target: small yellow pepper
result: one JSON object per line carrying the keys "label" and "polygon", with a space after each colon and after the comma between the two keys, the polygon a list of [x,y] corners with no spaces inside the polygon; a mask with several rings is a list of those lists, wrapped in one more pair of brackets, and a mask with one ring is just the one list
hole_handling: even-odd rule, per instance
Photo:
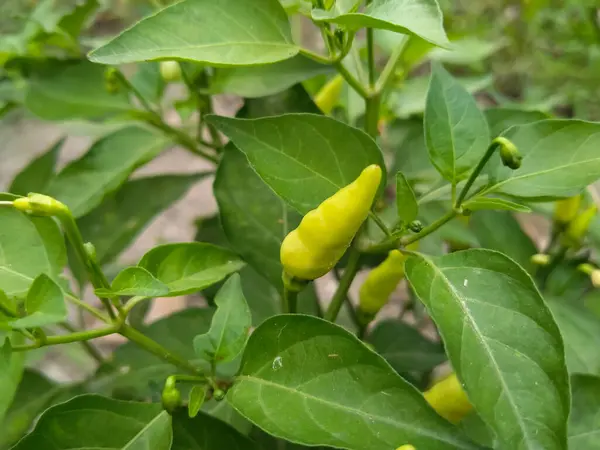
{"label": "small yellow pepper", "polygon": [[[375,316],[384,305],[388,302],[389,298],[405,275],[404,264],[408,256],[402,253],[398,250],[392,250],[384,261],[370,272],[359,290],[359,311],[367,318]],[[411,249],[416,249],[416,243],[408,248]]]}
{"label": "small yellow pepper", "polygon": [[314,102],[324,114],[330,114],[338,103],[341,95],[343,84],[343,77],[340,75],[336,75],[324,85],[314,97]]}
{"label": "small yellow pepper", "polygon": [[44,216],[58,216],[66,214],[70,214],[69,210],[66,205],[51,197],[41,194],[31,193],[26,197],[22,197],[14,200],[13,205],[15,209],[35,215]]}
{"label": "small yellow pepper", "polygon": [[597,212],[597,207],[594,203],[579,214],[568,224],[563,236],[562,242],[564,246],[578,248],[581,246],[582,241],[585,237],[592,221],[595,217]]}
{"label": "small yellow pepper", "polygon": [[280,251],[280,259],[286,274],[299,279],[312,280],[321,277],[331,270],[343,255],[360,227],[367,217],[382,178],[382,169],[377,165],[371,165],[364,169],[358,178],[321,203],[317,208],[307,213],[302,220],[299,226],[288,234],[282,243]]}
{"label": "small yellow pepper", "polygon": [[425,399],[437,413],[452,423],[459,423],[473,408],[455,373],[453,373],[437,383],[424,393]]}
{"label": "small yellow pepper", "polygon": [[160,74],[164,81],[169,82],[173,82],[181,80],[182,76],[181,68],[178,62],[172,60],[170,61],[162,61],[159,66]]}
{"label": "small yellow pepper", "polygon": [[409,444],[405,444],[397,448],[396,450],[415,450],[417,449],[413,446]]}
{"label": "small yellow pepper", "polygon": [[572,221],[576,217],[579,210],[581,204],[582,196],[578,195],[561,200],[555,202],[554,219],[556,223],[564,226]]}

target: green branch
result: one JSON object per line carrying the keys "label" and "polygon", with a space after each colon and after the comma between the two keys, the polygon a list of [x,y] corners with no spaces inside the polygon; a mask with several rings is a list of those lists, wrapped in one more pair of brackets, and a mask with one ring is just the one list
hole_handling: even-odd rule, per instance
{"label": "green branch", "polygon": [[348,252],[349,258],[345,269],[343,275],[340,280],[338,287],[326,312],[324,316],[325,319],[331,322],[335,322],[342,306],[348,294],[349,289],[360,267],[360,262],[361,254],[359,250],[352,246]]}

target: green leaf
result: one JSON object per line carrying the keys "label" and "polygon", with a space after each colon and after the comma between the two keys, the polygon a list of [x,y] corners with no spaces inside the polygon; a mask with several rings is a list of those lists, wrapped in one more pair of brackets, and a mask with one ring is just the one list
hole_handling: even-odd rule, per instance
{"label": "green leaf", "polygon": [[439,179],[439,175],[431,163],[429,157],[424,135],[423,126],[423,121],[416,119],[410,120],[400,120],[392,123],[389,130],[390,135],[389,140],[393,145],[390,149],[394,155],[394,163],[392,172],[396,172],[401,171],[409,181],[435,181]]}
{"label": "green leaf", "polygon": [[270,318],[254,331],[245,350],[241,371],[226,398],[241,414],[272,435],[304,445],[326,445],[353,450],[378,449],[394,449],[408,442],[418,448],[434,449],[475,448],[455,428],[434,413],[418,391],[396,374],[382,358],[363,345],[354,335],[335,325],[312,316],[289,315]]}
{"label": "green leaf", "polygon": [[374,330],[368,335],[367,340],[375,349],[398,373],[417,372],[426,372],[432,370],[440,364],[447,360],[442,346],[426,338],[413,327],[403,322],[397,320],[387,319],[377,324]]}
{"label": "green leaf", "polygon": [[283,288],[281,279],[282,269],[279,254],[281,243],[289,231],[297,226],[301,217],[283,202],[263,181],[250,166],[245,155],[232,145],[226,148],[218,169],[214,185],[214,191],[220,211],[221,224],[231,246],[256,270],[267,278],[279,290]]}
{"label": "green leaf", "polygon": [[233,274],[222,287],[217,294],[215,301],[217,309],[213,316],[210,330],[205,334],[199,335],[194,338],[194,347],[197,356],[218,363],[231,361],[240,354],[246,344],[250,328],[252,324],[252,316],[242,290],[241,280],[239,274]]}
{"label": "green leaf", "polygon": [[313,10],[312,14],[313,20],[333,23],[354,31],[364,27],[388,30],[404,34],[412,34],[420,37],[434,44],[444,47],[448,46],[449,42],[444,30],[442,13],[436,0],[374,0],[365,8],[364,12],[357,12],[341,13],[335,9],[328,11],[317,9]]}
{"label": "green leaf", "polygon": [[273,64],[251,67],[246,67],[217,70],[210,87],[213,94],[225,93],[238,95],[243,97],[252,98],[263,97],[279,93],[298,83],[322,74],[332,73],[332,66],[320,64],[303,56],[298,55],[288,60]]}
{"label": "green leaf", "polygon": [[1,337],[0,342],[0,378],[0,425],[2,425],[7,412],[11,404],[16,393],[22,377],[24,369],[26,352],[12,352],[11,339],[13,344],[21,344],[24,339],[20,334],[13,333],[12,338],[5,338]]}
{"label": "green leaf", "polygon": [[129,101],[127,92],[123,91],[115,94],[108,93],[105,88],[104,67],[84,61],[72,62],[55,63],[47,70],[39,71],[30,80],[25,99],[25,106],[33,113],[43,119],[50,120],[85,119],[97,119],[112,114],[122,113],[133,109]]}
{"label": "green leaf", "polygon": [[548,114],[538,111],[530,111],[517,109],[503,108],[493,108],[485,110],[485,114],[490,130],[490,134],[492,138],[498,136],[511,127],[517,125],[522,125],[544,120],[549,118]]}
{"label": "green leaf", "polygon": [[0,235],[0,253],[2,257],[0,261],[0,285],[3,291],[9,296],[21,296],[25,294],[34,280],[41,274],[45,274],[51,277],[57,277],[62,271],[66,263],[66,251],[63,237],[57,225],[51,218],[43,217],[31,217],[12,208],[0,208],[0,221],[3,231]]}
{"label": "green leaf", "polygon": [[27,294],[25,302],[26,316],[12,321],[9,325],[14,329],[35,328],[57,323],[65,320],[68,314],[64,299],[64,294],[61,288],[50,278],[45,274],[40,274],[33,282]]}
{"label": "green leaf", "polygon": [[156,156],[165,148],[167,143],[166,139],[146,129],[137,127],[127,127],[112,133],[95,142],[85,155],[65,167],[50,183],[46,191],[48,195],[53,196],[67,205],[75,217],[81,217],[100,205],[105,196],[117,190],[134,170]]}
{"label": "green leaf", "polygon": [[597,151],[600,141],[600,124],[575,120],[546,120],[525,125],[515,126],[507,130],[503,135],[515,144],[523,158],[521,167],[514,171],[501,166],[500,157],[496,154],[490,162],[495,162],[497,168],[493,183],[486,191],[506,194],[521,198],[548,199],[572,196],[577,194],[588,185],[600,179],[600,156]]}
{"label": "green leaf", "polygon": [[136,87],[139,92],[148,100],[157,105],[160,104],[166,85],[160,72],[160,66],[158,62],[139,63],[136,73],[131,80],[132,85]]}
{"label": "green leaf", "polygon": [[572,399],[572,408],[569,420],[569,448],[579,450],[593,450],[599,447],[600,441],[600,378],[595,376],[583,375],[576,375],[571,377]]}
{"label": "green leaf", "polygon": [[565,298],[559,298],[546,298],[547,303],[550,307],[563,337],[565,348],[565,355],[568,369],[571,374],[578,373],[587,374],[600,375],[600,356],[594,346],[589,344],[600,339],[600,319],[592,314],[585,308]]}
{"label": "green leaf", "polygon": [[524,232],[519,223],[512,214],[508,212],[494,211],[479,211],[470,216],[470,228],[477,238],[481,247],[501,252],[510,257],[527,270],[531,272],[535,268],[530,260],[531,256],[537,253],[537,247],[529,236]]}
{"label": "green leaf", "polygon": [[186,0],[174,4],[144,19],[125,31],[108,43],[90,53],[90,60],[104,64],[118,64],[148,60],[169,59],[180,59],[206,63],[217,66],[235,66],[267,64],[287,59],[296,55],[300,49],[293,43],[287,15],[277,0],[254,0],[250,2],[241,2],[237,0],[221,0],[217,2],[210,0]]}
{"label": "green leaf", "polygon": [[189,418],[183,411],[177,411],[173,416],[173,443],[172,450],[215,450],[219,449],[226,450],[258,450],[256,444],[248,438],[240,433],[230,426],[223,422],[205,414],[201,414],[194,418]]}
{"label": "green leaf", "polygon": [[[385,167],[381,151],[373,140],[365,133],[328,117],[309,114],[288,114],[283,116],[257,119],[236,119],[210,115],[209,121],[230,137],[236,146],[245,153],[250,164],[263,180],[282,198],[301,213],[306,213],[317,206],[324,200],[357,178],[363,169],[370,164],[376,164]],[[385,179],[380,186],[385,187]]]}
{"label": "green leaf", "polygon": [[307,112],[316,114],[320,114],[320,110],[314,103],[312,99],[302,85],[299,84],[281,93],[270,96],[257,99],[246,99],[243,107],[237,115],[241,117],[254,118],[281,115],[287,113],[298,113]]}
{"label": "green leaf", "polygon": [[427,100],[424,125],[426,141],[432,163],[445,178],[453,183],[465,177],[481,158],[485,152],[490,141],[487,122],[483,113],[479,110],[473,97],[439,64],[434,64]]}
{"label": "green leaf", "polygon": [[96,289],[96,295],[138,296],[149,297],[159,297],[169,294],[169,287],[155,278],[152,274],[142,267],[128,267],[120,272],[112,282],[110,290],[102,289]]}
{"label": "green leaf", "polygon": [[522,268],[501,253],[478,249],[431,258],[421,255],[409,259],[406,264],[407,277],[415,292],[425,304],[431,317],[437,325],[453,368],[464,385],[470,400],[479,414],[497,436],[500,448],[543,449],[566,449],[566,425],[570,404],[568,378],[564,357],[564,348],[559,330],[532,280]]}
{"label": "green leaf", "polygon": [[158,246],[151,250],[143,256],[138,265],[147,270],[155,277],[170,288],[169,297],[184,295],[199,291],[222,280],[229,275],[241,269],[245,264],[233,252],[210,244],[200,243],[177,243]]}
{"label": "green leaf", "polygon": [[189,418],[193,418],[197,416],[204,403],[206,397],[207,391],[207,387],[203,385],[196,385],[192,387],[190,392],[188,404],[188,414]]}
{"label": "green leaf", "polygon": [[161,405],[120,401],[95,395],[83,395],[49,409],[41,416],[33,431],[18,443],[13,449],[22,450],[47,448],[48,443],[52,442],[52,448],[56,450],[80,448],[114,448],[132,450],[142,450],[151,448],[155,450],[170,450],[172,440],[171,419],[167,412],[162,410]]}
{"label": "green leaf", "polygon": [[397,213],[399,218],[405,223],[409,223],[416,219],[418,215],[418,206],[416,198],[411,186],[407,179],[401,172],[397,172],[396,177],[396,193]]}
{"label": "green leaf", "polygon": [[430,59],[446,64],[463,65],[471,65],[482,61],[490,57],[505,45],[502,41],[493,42],[489,41],[485,41],[471,37],[467,37],[456,41],[452,41],[449,49],[435,48],[428,54]]}
{"label": "green leaf", "polygon": [[470,200],[469,200],[463,204],[463,208],[472,212],[482,210],[503,210],[517,212],[524,212],[526,213],[531,212],[531,208],[505,199],[493,197],[482,197],[478,196]]}
{"label": "green leaf", "polygon": [[181,198],[190,188],[194,184],[207,176],[207,174],[194,174],[192,175],[162,175],[131,180],[127,182],[113,195],[107,196],[99,206],[86,215],[80,218],[77,222],[85,241],[93,242],[96,248],[98,261],[102,265],[112,262],[157,215]]}
{"label": "green leaf", "polygon": [[56,142],[45,152],[40,156],[31,161],[24,169],[19,172],[13,180],[9,188],[9,192],[15,194],[24,196],[31,192],[44,192],[49,183],[55,174],[55,169],[58,155],[66,139],[62,138]]}

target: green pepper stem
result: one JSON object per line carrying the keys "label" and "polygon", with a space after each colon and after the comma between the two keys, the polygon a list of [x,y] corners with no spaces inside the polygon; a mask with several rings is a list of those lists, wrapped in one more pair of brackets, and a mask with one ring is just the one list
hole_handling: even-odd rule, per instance
{"label": "green pepper stem", "polygon": [[298,292],[291,290],[284,286],[282,298],[283,302],[282,308],[284,313],[292,313],[292,314],[297,312],[297,300]]}
{"label": "green pepper stem", "polygon": [[58,345],[89,340],[105,336],[116,333],[120,327],[119,323],[111,326],[93,330],[89,330],[67,334],[68,335],[52,336],[46,337],[42,340],[30,345],[16,346],[11,349],[14,351],[27,351],[47,346]]}
{"label": "green pepper stem", "polygon": [[413,235],[404,237],[400,240],[402,247],[409,245],[422,239],[432,233],[436,231],[441,227],[447,223],[458,215],[458,211],[454,210],[451,210],[443,216],[436,221],[421,230],[420,232]]}
{"label": "green pepper stem", "polygon": [[342,306],[348,294],[349,289],[360,267],[361,252],[353,246],[349,249],[349,258],[343,275],[340,280],[338,287],[326,312],[324,316],[325,319],[331,322],[335,322]]}

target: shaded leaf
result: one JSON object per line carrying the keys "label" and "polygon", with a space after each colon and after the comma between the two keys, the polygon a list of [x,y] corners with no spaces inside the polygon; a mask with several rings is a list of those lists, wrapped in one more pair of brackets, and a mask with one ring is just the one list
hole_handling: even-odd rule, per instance
{"label": "shaded leaf", "polygon": [[445,64],[464,65],[474,64],[483,61],[501,49],[505,44],[501,41],[492,42],[490,41],[485,41],[471,37],[467,37],[459,40],[452,41],[448,49],[438,48],[434,48],[428,55],[430,59],[439,61]]}
{"label": "shaded leaf", "polygon": [[166,85],[160,72],[159,63],[155,62],[139,63],[136,73],[131,80],[132,85],[148,100],[149,100],[155,104],[159,104],[164,92]]}
{"label": "shaded leaf", "polygon": [[244,107],[240,111],[238,116],[242,117],[253,118],[281,115],[287,113],[295,113],[308,112],[316,114],[320,114],[320,109],[316,106],[304,87],[300,83],[283,92],[270,96],[257,99],[245,99]]}
{"label": "shaded leaf", "polygon": [[206,63],[218,66],[233,66],[267,64],[291,58],[298,53],[298,48],[293,42],[287,16],[277,0],[254,0],[250,2],[241,2],[237,0],[221,0],[217,2],[209,0],[185,0],[167,7],[139,22],[106,44],[90,53],[89,57],[92,61],[104,64],[118,64],[148,60],[169,59],[180,59]]}
{"label": "shaded leaf", "polygon": [[207,387],[203,385],[196,385],[192,387],[190,392],[188,404],[188,417],[193,418],[197,416],[204,403],[206,397],[207,391]]}
{"label": "shaded leaf", "polygon": [[147,297],[156,297],[165,295],[169,293],[169,289],[167,285],[158,280],[148,271],[141,267],[128,267],[120,272],[112,282],[110,290],[100,289],[96,289],[96,295],[140,296]]}
{"label": "shaded leaf", "polygon": [[45,274],[40,274],[33,282],[27,294],[25,304],[26,316],[12,321],[9,325],[14,329],[35,328],[57,323],[65,320],[68,314],[62,289],[50,278]]}
{"label": "shaded leaf", "polygon": [[503,210],[517,212],[532,212],[530,207],[500,198],[488,197],[482,197],[478,196],[470,200],[466,201],[463,205],[464,209],[471,211],[488,210]]}
{"label": "shaded leaf", "polygon": [[548,115],[540,111],[530,111],[517,109],[503,108],[491,108],[484,111],[490,130],[490,134],[492,138],[498,136],[512,126],[518,125],[522,125],[547,119]]}
{"label": "shaded leaf", "polygon": [[396,177],[396,200],[398,217],[405,223],[409,223],[416,219],[418,215],[418,206],[416,198],[411,186],[407,179],[401,172],[397,172]]}
{"label": "shaded leaf", "polygon": [[66,139],[62,138],[55,143],[45,152],[34,160],[30,161],[28,165],[20,172],[16,176],[13,180],[8,191],[14,194],[26,196],[29,192],[44,192],[49,183],[55,174],[55,168],[58,155]]}
{"label": "shaded leaf", "polygon": [[4,419],[8,410],[12,403],[18,389],[23,374],[26,352],[12,352],[12,345],[20,345],[24,340],[21,334],[14,333],[7,338],[0,336],[0,396],[0,425],[3,425]]}
{"label": "shaded leaf", "polygon": [[230,137],[236,146],[245,153],[250,164],[267,184],[290,205],[302,213],[306,213],[358,177],[362,170],[370,164],[377,164],[385,168],[381,152],[374,141],[365,133],[328,117],[308,114],[288,114],[284,116],[256,119],[236,119],[210,115],[209,121]]}
{"label": "shaded leaf", "polygon": [[462,437],[458,431],[434,413],[418,391],[397,375],[383,359],[364,346],[354,335],[335,325],[314,317],[298,315],[289,315],[270,318],[254,331],[245,350],[241,372],[226,398],[240,413],[272,435],[306,445],[327,445],[354,450],[371,450],[397,447],[407,442],[419,447],[430,449],[477,448]]}
{"label": "shaded leaf", "polygon": [[425,304],[432,319],[436,322],[454,369],[465,387],[470,401],[484,420],[497,435],[499,447],[530,449],[564,449],[566,445],[566,423],[570,406],[569,387],[562,338],[550,312],[531,279],[524,270],[506,256],[489,250],[469,250],[432,258],[421,255],[409,259],[406,264],[407,277],[416,293]]}
{"label": "shaded leaf", "polygon": [[592,450],[598,448],[600,441],[600,378],[594,376],[582,375],[571,376],[572,400],[572,409],[569,421],[569,448],[580,450]]}
{"label": "shaded leaf", "polygon": [[396,121],[391,124],[389,132],[389,149],[394,153],[394,163],[392,171],[396,172],[401,171],[409,181],[418,180],[433,181],[439,179],[439,174],[431,163],[429,157],[424,135],[423,122],[417,119]]}

